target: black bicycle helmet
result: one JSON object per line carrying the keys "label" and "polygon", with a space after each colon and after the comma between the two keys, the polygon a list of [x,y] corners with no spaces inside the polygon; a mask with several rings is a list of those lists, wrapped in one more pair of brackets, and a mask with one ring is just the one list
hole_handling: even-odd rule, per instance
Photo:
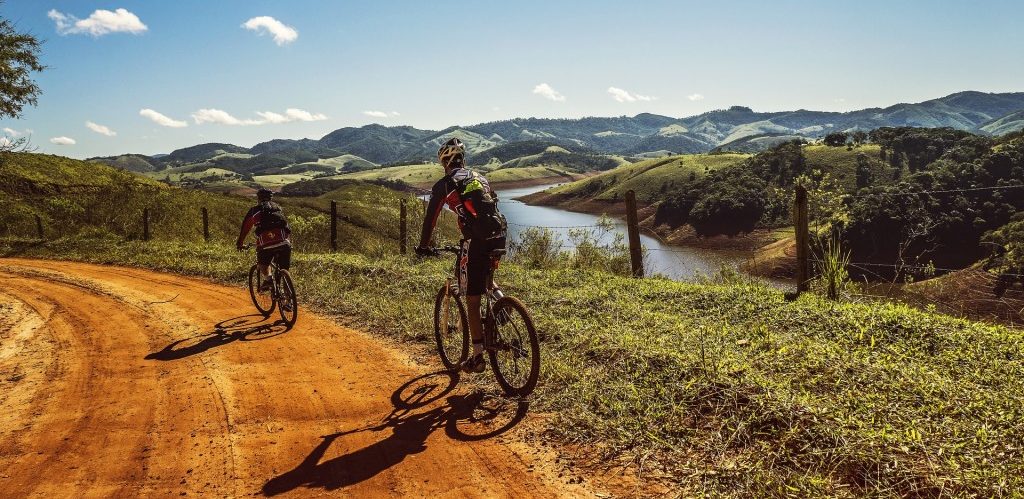
{"label": "black bicycle helmet", "polygon": [[262,188],[257,191],[257,198],[260,202],[269,201],[273,198],[273,193],[270,189]]}
{"label": "black bicycle helmet", "polygon": [[443,144],[438,151],[438,157],[440,164],[446,168],[463,166],[464,160],[465,146],[461,140],[453,137]]}

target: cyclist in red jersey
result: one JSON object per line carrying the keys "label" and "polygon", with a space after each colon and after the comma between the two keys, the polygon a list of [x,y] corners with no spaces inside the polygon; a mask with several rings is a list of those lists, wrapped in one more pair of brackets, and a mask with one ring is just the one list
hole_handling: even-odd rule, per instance
{"label": "cyclist in red jersey", "polygon": [[451,138],[438,150],[438,158],[446,173],[433,187],[424,220],[417,254],[424,255],[432,254],[429,244],[437,219],[445,205],[457,214],[467,258],[460,262],[460,291],[466,298],[469,326],[473,344],[472,354],[463,366],[463,371],[479,373],[484,371],[482,322],[480,310],[481,298],[490,284],[489,279],[506,249],[507,227],[505,217],[497,210],[498,198],[484,176],[465,167],[465,147],[459,139]]}
{"label": "cyclist in red jersey", "polygon": [[268,292],[272,284],[270,278],[270,265],[273,260],[279,268],[286,270],[290,268],[291,253],[290,228],[282,209],[277,203],[272,202],[273,192],[264,188],[257,192],[258,204],[250,209],[243,220],[239,236],[236,242],[237,249],[242,250],[245,239],[251,230],[255,228],[257,257],[257,261],[262,282],[259,288],[261,292]]}

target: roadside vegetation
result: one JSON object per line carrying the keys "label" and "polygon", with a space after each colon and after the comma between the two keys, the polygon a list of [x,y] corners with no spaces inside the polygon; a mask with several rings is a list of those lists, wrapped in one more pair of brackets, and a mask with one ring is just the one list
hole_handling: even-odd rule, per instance
{"label": "roadside vegetation", "polygon": [[[548,414],[546,430],[563,442],[587,449],[580,457],[594,464],[622,464],[622,457],[657,471],[688,494],[836,496],[883,495],[1008,495],[1024,486],[1024,361],[1020,331],[959,320],[890,303],[839,303],[810,295],[788,303],[780,292],[752,282],[689,284],[659,279],[636,280],[580,268],[532,270],[511,262],[499,270],[499,282],[530,305],[542,335],[543,371],[532,410]],[[450,268],[447,260],[417,260],[404,257],[299,252],[294,270],[303,303],[361,328],[431,347],[431,298]],[[252,256],[221,244],[125,241],[108,239],[64,239],[52,242],[4,241],[3,255],[68,259],[137,266],[207,277],[241,286]]]}
{"label": "roadside vegetation", "polygon": [[[1019,330],[961,320],[892,303],[850,303],[807,294],[790,303],[779,291],[734,276],[720,282],[682,283],[659,279],[638,280],[615,275],[628,263],[621,246],[598,246],[571,261],[560,251],[521,252],[500,267],[498,280],[530,306],[542,335],[543,376],[532,406],[551,437],[582,450],[579,463],[601,466],[631,462],[690,495],[794,495],[805,496],[1010,495],[1024,486],[1024,361]],[[31,226],[6,226],[0,250],[4,256],[54,258],[136,266],[205,277],[241,286],[253,255],[234,251],[235,224],[251,200],[153,185],[118,170],[62,158],[31,154],[31,162],[6,160],[2,169],[4,202],[78,229],[36,240]],[[395,210],[402,194],[374,185],[355,182],[326,186],[331,189],[313,197],[283,198],[294,222],[317,227],[296,235],[299,244],[294,271],[303,304],[362,329],[431,348],[432,297],[451,266],[447,259],[422,260],[396,255]],[[153,227],[153,241],[139,241],[132,229],[77,215],[110,204],[126,214],[149,203],[157,206],[210,207],[212,213],[232,214],[207,244],[198,233],[198,215],[165,219]],[[333,198],[346,217],[340,253],[326,253],[324,212]],[[104,182],[113,201],[71,190],[87,171],[91,182]],[[577,234],[574,245],[586,245],[595,234]],[[42,197],[31,194],[44,187],[55,190]],[[376,248],[358,242],[380,241]],[[452,241],[450,231],[438,239]],[[136,187],[115,190],[119,183]]]}
{"label": "roadside vegetation", "polygon": [[[37,215],[47,239],[75,236],[140,240],[144,237],[143,211],[148,208],[150,215],[150,236],[152,240],[194,242],[203,240],[201,209],[208,209],[210,238],[216,241],[232,241],[237,237],[240,222],[248,209],[256,203],[252,197],[217,194],[196,190],[175,188],[109,166],[50,155],[23,153],[2,153],[0,157],[0,199],[8,214],[0,220],[0,237],[20,237],[37,234]],[[280,196],[276,199],[287,212],[300,251],[323,251],[330,248],[330,200],[339,202],[338,249],[374,254],[397,247],[399,206],[402,200],[406,200],[413,216],[421,207],[415,196],[372,183],[348,181],[332,184],[310,196]],[[453,222],[446,217],[441,230],[451,234],[455,229]]]}

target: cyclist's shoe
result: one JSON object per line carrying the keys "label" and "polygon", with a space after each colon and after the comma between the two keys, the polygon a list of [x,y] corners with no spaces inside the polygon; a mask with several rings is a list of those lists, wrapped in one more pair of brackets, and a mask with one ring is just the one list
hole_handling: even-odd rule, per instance
{"label": "cyclist's shoe", "polygon": [[272,288],[272,279],[267,278],[262,281],[259,287],[259,293],[267,293],[271,292]]}
{"label": "cyclist's shoe", "polygon": [[468,373],[483,373],[486,368],[486,364],[483,353],[472,356],[465,361],[464,361],[461,367],[462,371]]}

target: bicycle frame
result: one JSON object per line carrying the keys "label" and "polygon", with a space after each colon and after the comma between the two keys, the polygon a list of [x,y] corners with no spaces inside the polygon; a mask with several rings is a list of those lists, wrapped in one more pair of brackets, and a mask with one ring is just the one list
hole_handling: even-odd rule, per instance
{"label": "bicycle frame", "polygon": [[[493,319],[493,304],[504,296],[503,292],[493,279],[494,269],[490,268],[488,272],[487,281],[488,285],[485,293],[482,298],[481,316],[484,344],[484,350],[493,350],[495,341],[496,329]],[[453,266],[452,275],[447,278],[446,288],[450,296],[461,296],[461,288],[459,284],[459,277],[461,270],[461,261],[466,255],[467,250],[464,243],[456,247],[448,246],[439,249],[439,251],[453,252],[456,256]]]}

